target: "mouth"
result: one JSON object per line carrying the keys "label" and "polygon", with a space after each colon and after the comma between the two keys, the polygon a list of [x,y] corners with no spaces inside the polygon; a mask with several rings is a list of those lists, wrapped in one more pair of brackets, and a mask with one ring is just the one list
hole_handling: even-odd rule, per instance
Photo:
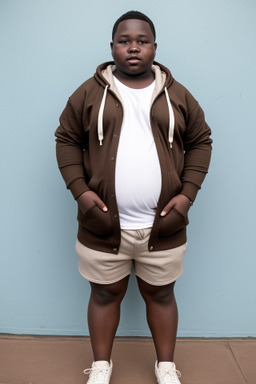
{"label": "mouth", "polygon": [[127,61],[132,64],[135,64],[139,62],[140,61],[142,60],[137,56],[131,56],[127,58]]}

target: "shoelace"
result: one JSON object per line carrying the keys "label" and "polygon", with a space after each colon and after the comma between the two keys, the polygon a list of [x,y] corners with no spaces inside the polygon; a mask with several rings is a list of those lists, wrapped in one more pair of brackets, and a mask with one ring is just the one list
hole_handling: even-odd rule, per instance
{"label": "shoelace", "polygon": [[179,378],[181,377],[181,373],[177,370],[175,370],[170,368],[168,369],[159,369],[160,371],[160,375],[162,379],[163,379],[165,384],[177,384],[177,377]]}
{"label": "shoelace", "polygon": [[84,374],[86,374],[90,375],[90,379],[91,377],[94,383],[97,378],[97,384],[100,383],[104,384],[109,368],[96,367],[92,367],[84,370]]}

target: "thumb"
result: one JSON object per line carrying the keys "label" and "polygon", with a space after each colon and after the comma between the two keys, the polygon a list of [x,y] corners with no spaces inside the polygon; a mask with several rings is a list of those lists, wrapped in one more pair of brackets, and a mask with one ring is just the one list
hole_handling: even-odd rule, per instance
{"label": "thumb", "polygon": [[165,206],[160,214],[161,217],[162,215],[162,217],[167,215],[174,206],[174,202],[171,200],[173,199],[171,199],[166,206]]}
{"label": "thumb", "polygon": [[105,212],[109,211],[108,210],[108,209],[104,202],[97,196],[97,197],[94,201],[99,208]]}

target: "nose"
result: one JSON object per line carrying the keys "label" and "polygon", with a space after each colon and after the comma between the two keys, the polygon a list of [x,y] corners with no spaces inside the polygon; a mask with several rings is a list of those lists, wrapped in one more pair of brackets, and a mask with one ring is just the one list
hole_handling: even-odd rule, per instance
{"label": "nose", "polygon": [[139,52],[140,50],[139,46],[136,42],[132,42],[130,46],[129,47],[129,52]]}

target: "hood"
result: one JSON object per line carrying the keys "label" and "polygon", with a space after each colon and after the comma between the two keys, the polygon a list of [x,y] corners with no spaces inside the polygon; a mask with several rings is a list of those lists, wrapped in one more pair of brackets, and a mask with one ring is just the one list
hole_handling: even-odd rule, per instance
{"label": "hood", "polygon": [[[104,87],[104,89],[107,84],[110,86],[109,79],[111,82],[111,78],[106,78],[108,77],[107,73],[110,73],[110,68],[111,70],[111,74],[115,69],[115,65],[114,61],[110,61],[102,64],[97,67],[96,72],[93,77]],[[152,68],[155,73],[154,68],[154,67],[158,67],[163,77],[163,80],[165,80],[165,84],[161,84],[167,87],[168,88],[174,80],[171,73],[168,68],[159,63],[155,61],[153,62],[153,66]]]}
{"label": "hood", "polygon": [[[172,148],[173,139],[174,135],[174,129],[175,123],[173,110],[167,89],[173,82],[173,78],[169,70],[161,64],[154,62],[152,66],[152,70],[155,75],[155,87],[152,96],[151,102],[151,106],[156,98],[160,93],[165,92],[165,96],[169,114],[169,134],[168,134],[170,146]],[[103,123],[103,117],[105,104],[107,96],[108,89],[115,93],[118,98],[122,101],[121,96],[115,84],[113,77],[113,73],[115,69],[115,64],[113,61],[102,64],[98,67],[94,76],[97,81],[104,87],[104,92],[101,103],[98,116],[98,137],[101,146],[103,143],[104,136]]]}

